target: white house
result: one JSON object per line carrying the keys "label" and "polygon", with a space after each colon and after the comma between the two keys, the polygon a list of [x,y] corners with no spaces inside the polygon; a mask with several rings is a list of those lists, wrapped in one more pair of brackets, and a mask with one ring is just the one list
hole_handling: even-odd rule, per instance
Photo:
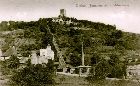
{"label": "white house", "polygon": [[33,64],[39,64],[46,63],[47,64],[49,59],[54,60],[54,51],[52,50],[50,45],[48,45],[46,49],[40,49],[40,56],[37,56],[35,50],[33,53],[32,51],[31,62]]}
{"label": "white house", "polygon": [[39,63],[38,60],[39,60],[37,55],[36,52],[37,51],[32,51],[31,58],[31,64],[38,64]]}
{"label": "white house", "polygon": [[48,45],[46,49],[40,49],[40,56],[43,57],[47,57],[47,59],[51,59],[54,60],[54,51],[52,50],[50,45]]}

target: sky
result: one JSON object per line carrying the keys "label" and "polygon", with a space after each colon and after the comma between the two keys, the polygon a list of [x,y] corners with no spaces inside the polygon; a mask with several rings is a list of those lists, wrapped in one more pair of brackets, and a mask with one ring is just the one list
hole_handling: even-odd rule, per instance
{"label": "sky", "polygon": [[78,19],[82,19],[91,21],[95,22],[99,22],[112,25],[116,25],[117,29],[119,29],[128,32],[140,33],[140,15],[139,17],[140,11],[140,0],[0,0],[0,21],[7,21],[11,20],[16,21],[36,21],[40,18],[58,17],[56,16],[58,16],[60,12],[58,11],[61,9],[66,9],[66,16],[70,17],[74,17]]}

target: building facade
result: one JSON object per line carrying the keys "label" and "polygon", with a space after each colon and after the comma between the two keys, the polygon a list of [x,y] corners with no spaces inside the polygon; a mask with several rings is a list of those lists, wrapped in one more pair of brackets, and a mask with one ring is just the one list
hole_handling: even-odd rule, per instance
{"label": "building facade", "polygon": [[60,9],[60,13],[58,17],[53,17],[52,20],[54,22],[56,22],[60,24],[68,24],[66,25],[74,24],[71,19],[71,18],[66,17],[66,10],[64,9]]}
{"label": "building facade", "polygon": [[31,63],[34,64],[39,64],[46,63],[47,64],[49,59],[54,60],[54,51],[52,50],[50,45],[48,45],[46,49],[40,49],[40,56],[37,56],[36,51],[33,51],[31,57]]}

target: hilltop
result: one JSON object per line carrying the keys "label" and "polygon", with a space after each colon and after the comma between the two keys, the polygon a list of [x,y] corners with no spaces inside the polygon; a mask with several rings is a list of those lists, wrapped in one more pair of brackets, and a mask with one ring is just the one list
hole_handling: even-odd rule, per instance
{"label": "hilltop", "polygon": [[[85,65],[88,65],[93,66],[97,64],[99,64],[96,71],[101,71],[100,70],[100,68],[106,68],[104,67],[105,65],[108,69],[109,68],[107,72],[110,73],[107,77],[112,77],[119,78],[125,75],[126,73],[126,65],[128,62],[129,58],[138,58],[138,64],[140,61],[139,55],[140,45],[140,35],[138,34],[126,32],[121,31],[116,29],[116,26],[111,25],[98,22],[94,22],[86,20],[78,20],[75,18],[70,18],[65,16],[65,12],[63,9],[62,12],[58,17],[48,18],[41,18],[37,21],[32,21],[28,22],[20,21],[21,22],[15,21],[4,21],[0,23],[0,29],[1,31],[0,36],[0,40],[1,50],[4,52],[8,51],[11,47],[11,46],[15,46],[15,50],[17,50],[17,54],[23,55],[21,56],[23,57],[27,57],[32,54],[31,53],[32,50],[37,50],[46,48],[47,45],[50,44],[55,54],[55,62],[59,62],[59,64],[63,65],[68,64],[74,67],[81,65],[82,49],[82,42],[83,44],[83,48],[85,61]],[[99,75],[104,75],[101,73],[99,72]],[[105,72],[102,73],[106,73],[106,71]],[[62,57],[61,59],[59,58]],[[98,72],[97,73],[98,76]]]}
{"label": "hilltop", "polygon": [[139,34],[124,32],[120,31],[122,30],[117,30],[115,26],[110,25],[106,25],[102,23],[97,22],[93,22],[85,20],[78,20],[75,18],[71,18],[65,17],[64,16],[63,21],[71,20],[72,23],[68,24],[64,23],[64,24],[58,22],[54,22],[52,18],[44,18],[37,20],[39,21],[23,22],[17,22],[11,21],[6,23],[6,22],[0,24],[1,31],[0,35],[1,39],[1,46],[4,53],[9,47],[10,46],[16,46],[20,54],[20,51],[26,51],[37,50],[41,48],[44,48],[49,42],[51,45],[52,37],[49,31],[50,30],[53,34],[60,49],[62,50],[64,58],[66,58],[75,57],[80,59],[81,55],[81,43],[83,40],[84,46],[85,59],[86,58],[88,58],[86,62],[88,62],[85,64],[89,64],[90,58],[98,54],[100,55],[98,56],[108,57],[115,52],[115,53],[119,55],[123,55],[126,53],[123,51],[132,50],[138,50],[139,48]]}

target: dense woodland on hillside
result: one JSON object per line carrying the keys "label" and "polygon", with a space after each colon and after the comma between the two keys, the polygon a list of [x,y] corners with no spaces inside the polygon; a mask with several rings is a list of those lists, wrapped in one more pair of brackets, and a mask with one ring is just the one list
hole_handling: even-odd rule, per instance
{"label": "dense woodland on hillside", "polygon": [[[65,24],[61,24],[54,22],[52,22],[52,18],[42,18],[37,21],[26,22],[20,21],[22,22],[9,21],[11,22],[1,22],[0,27],[1,32],[5,31],[9,31],[9,33],[5,34],[1,33],[1,38],[4,38],[6,42],[2,45],[2,49],[4,53],[9,47],[15,45],[19,53],[23,55],[24,57],[28,57],[31,53],[32,50],[38,50],[42,48],[46,48],[47,44],[51,44],[56,54],[57,52],[53,46],[52,41],[53,36],[54,36],[56,39],[57,43],[59,47],[63,53],[63,56],[67,63],[71,64],[73,66],[77,66],[81,65],[81,51],[82,41],[84,46],[85,61],[85,65],[90,65],[94,66],[96,65],[98,69],[95,70],[97,71],[102,70],[103,67],[103,71],[97,73],[96,75],[102,75],[101,79],[102,78],[106,77],[105,76],[121,78],[121,77],[127,73],[125,73],[126,71],[127,57],[129,57],[132,55],[128,55],[127,51],[132,51],[139,50],[140,48],[139,43],[139,39],[140,35],[132,33],[124,32],[120,31],[122,30],[117,30],[115,26],[110,25],[106,25],[103,23],[87,21],[88,20],[78,20],[74,18],[71,18],[71,19],[74,23],[69,25]],[[58,61],[58,57],[55,56],[55,61]],[[51,33],[54,33],[52,37]],[[70,18],[63,18],[66,19],[70,19]]]}

